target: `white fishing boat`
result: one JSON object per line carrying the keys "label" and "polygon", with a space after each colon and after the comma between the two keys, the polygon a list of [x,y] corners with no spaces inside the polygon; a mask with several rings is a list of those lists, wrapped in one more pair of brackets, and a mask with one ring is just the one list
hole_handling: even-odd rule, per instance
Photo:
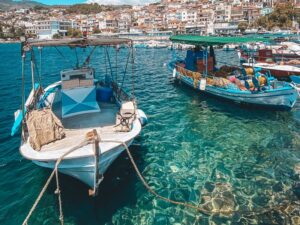
{"label": "white fishing boat", "polygon": [[146,44],[148,49],[149,48],[155,48],[157,49],[162,48],[167,48],[168,46],[168,44],[163,42],[151,40],[152,41],[148,41]]}
{"label": "white fishing boat", "polygon": [[[30,160],[39,166],[53,169],[58,165],[58,171],[80,180],[92,188],[95,195],[99,185],[103,179],[103,174],[117,157],[125,150],[126,146],[130,146],[141,131],[147,119],[143,111],[139,109],[133,96],[134,84],[132,79],[132,92],[130,96],[123,89],[123,82],[127,72],[122,70],[122,83],[117,78],[117,70],[113,71],[111,67],[110,73],[100,74],[104,81],[98,81],[95,77],[95,69],[90,66],[90,60],[96,49],[103,52],[106,62],[110,62],[109,51],[121,51],[117,46],[126,45],[128,50],[128,59],[133,59],[132,41],[128,39],[112,38],[107,39],[81,39],[29,42],[22,43],[22,55],[23,69],[26,64],[26,56],[31,54],[32,84],[32,90],[26,102],[15,115],[16,119],[12,131],[12,135],[16,134],[19,127],[22,127],[22,142],[19,150],[23,157]],[[63,53],[57,49],[61,46],[67,46],[73,49],[77,48],[91,50],[82,66],[78,60],[75,67],[61,71],[59,81],[43,89],[41,83],[35,83],[36,77],[35,71],[36,64],[34,55],[36,51],[41,51],[47,47],[52,47],[58,50],[61,55]],[[133,60],[127,60],[126,69],[129,63],[133,64]],[[24,100],[24,85],[22,86]],[[24,81],[24,68],[22,77]]]}

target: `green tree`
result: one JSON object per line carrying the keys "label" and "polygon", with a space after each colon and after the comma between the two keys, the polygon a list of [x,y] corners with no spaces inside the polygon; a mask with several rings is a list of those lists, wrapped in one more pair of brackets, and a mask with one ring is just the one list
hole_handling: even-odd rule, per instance
{"label": "green tree", "polygon": [[0,27],[0,38],[4,38],[3,28],[1,24]]}
{"label": "green tree", "polygon": [[59,39],[63,37],[58,33],[55,34],[51,37],[54,39]]}
{"label": "green tree", "polygon": [[291,28],[292,26],[292,22],[295,18],[296,21],[300,21],[300,14],[294,6],[292,2],[287,1],[286,3],[280,3],[276,4],[273,10],[273,12],[265,16],[259,18],[254,22],[254,26],[261,27],[265,28],[269,30],[275,27],[284,28],[284,29]]}
{"label": "green tree", "polygon": [[25,28],[24,27],[20,27],[16,29],[15,33],[15,37],[21,38],[20,37],[25,35]]}
{"label": "green tree", "polygon": [[93,33],[96,34],[102,33],[100,32],[102,31],[98,28],[94,28]]}
{"label": "green tree", "polygon": [[68,37],[77,38],[82,37],[82,34],[80,30],[72,28],[70,28],[69,30],[68,28],[67,35]]}
{"label": "green tree", "polygon": [[246,22],[241,22],[238,24],[238,28],[243,34],[245,31],[248,27],[248,23]]}

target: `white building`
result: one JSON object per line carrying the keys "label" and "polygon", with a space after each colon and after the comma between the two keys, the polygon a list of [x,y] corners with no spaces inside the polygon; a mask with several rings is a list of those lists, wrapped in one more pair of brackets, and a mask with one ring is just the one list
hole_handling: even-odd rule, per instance
{"label": "white building", "polygon": [[54,34],[60,34],[64,36],[67,33],[68,29],[72,28],[77,29],[78,27],[77,23],[75,21],[57,20],[44,20],[42,21],[36,21],[32,23],[25,24],[27,34],[34,34],[40,39],[52,39]]}

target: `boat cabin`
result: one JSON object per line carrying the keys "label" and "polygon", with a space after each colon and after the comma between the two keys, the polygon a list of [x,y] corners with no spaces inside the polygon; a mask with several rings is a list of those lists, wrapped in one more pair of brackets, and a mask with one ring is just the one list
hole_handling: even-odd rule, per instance
{"label": "boat cabin", "polygon": [[62,118],[66,118],[71,116],[88,113],[100,112],[99,106],[96,100],[96,87],[94,83],[94,69],[86,67],[88,68],[70,69],[61,71],[61,84],[62,88],[61,92],[62,96]]}
{"label": "boat cabin", "polygon": [[209,51],[206,50],[196,46],[195,48],[188,50],[187,51],[185,59],[183,63],[181,66],[188,70],[195,72],[198,72],[206,74],[208,72],[212,72],[215,68],[214,69],[215,63],[215,57],[214,52],[212,46]]}

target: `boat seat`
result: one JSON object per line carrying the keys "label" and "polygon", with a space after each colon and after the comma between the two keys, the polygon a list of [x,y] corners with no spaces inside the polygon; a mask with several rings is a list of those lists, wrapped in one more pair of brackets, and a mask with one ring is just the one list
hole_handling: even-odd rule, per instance
{"label": "boat seat", "polygon": [[131,126],[135,118],[135,107],[133,102],[131,101],[130,101],[122,104],[121,107],[120,112],[117,113],[115,129],[115,131],[122,132],[128,132],[131,130]]}

